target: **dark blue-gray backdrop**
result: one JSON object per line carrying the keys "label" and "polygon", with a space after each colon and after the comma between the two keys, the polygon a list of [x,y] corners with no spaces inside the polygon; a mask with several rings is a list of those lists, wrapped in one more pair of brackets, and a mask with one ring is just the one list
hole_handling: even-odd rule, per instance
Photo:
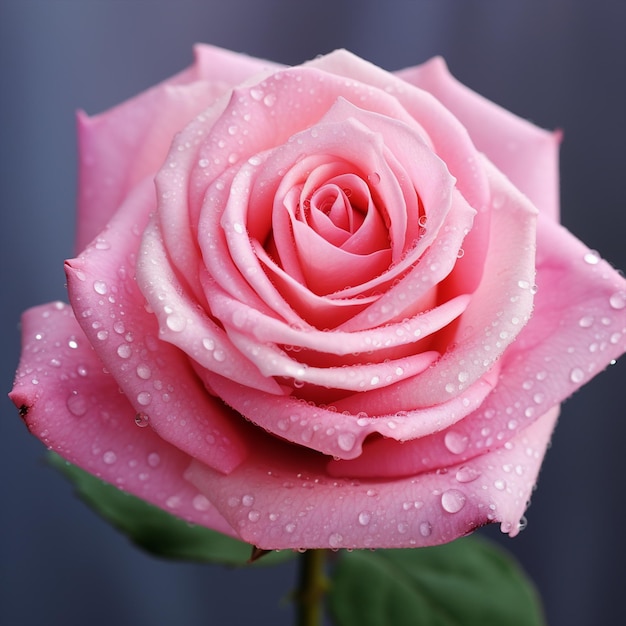
{"label": "dark blue-gray backdrop", "polygon": [[[388,69],[397,69],[443,53],[456,76],[491,99],[547,128],[563,128],[562,195],[564,224],[619,267],[626,268],[626,81],[626,4],[622,0],[414,1],[267,0],[189,1],[0,0],[0,169],[2,382],[8,392],[19,353],[18,317],[22,308],[65,296],[62,260],[72,255],[76,165],[74,112],[78,107],[95,114],[190,64],[192,43],[203,41],[287,63],[297,63],[337,47],[346,47]],[[73,497],[70,487],[42,462],[43,446],[28,434],[9,401],[2,399],[0,426],[0,560],[0,623],[8,625],[112,624],[203,626],[210,624],[290,624],[290,604],[281,601],[292,586],[294,566],[253,572],[162,562],[138,551]],[[625,542],[626,361],[616,364],[566,404],[528,516],[529,526],[517,540],[505,540],[533,577],[543,595],[550,626],[590,626],[620,624],[623,613]]]}

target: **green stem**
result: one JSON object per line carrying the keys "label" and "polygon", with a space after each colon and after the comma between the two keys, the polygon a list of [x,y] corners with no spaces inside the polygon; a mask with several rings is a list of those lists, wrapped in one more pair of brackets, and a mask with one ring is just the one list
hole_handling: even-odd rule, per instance
{"label": "green stem", "polygon": [[300,556],[300,569],[299,586],[296,594],[297,626],[320,626],[323,613],[322,609],[323,605],[322,600],[327,587],[327,582],[324,572],[324,568],[326,552],[320,549],[308,550]]}

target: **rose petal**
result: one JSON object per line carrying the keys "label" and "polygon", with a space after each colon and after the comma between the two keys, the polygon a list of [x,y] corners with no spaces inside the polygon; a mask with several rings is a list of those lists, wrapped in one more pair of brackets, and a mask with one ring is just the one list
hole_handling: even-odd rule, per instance
{"label": "rose petal", "polygon": [[[310,404],[304,400],[288,396],[279,397],[241,386],[211,372],[206,372],[208,386],[230,406],[247,417],[250,421],[276,436],[339,459],[354,459],[362,454],[361,446],[368,436],[375,433],[401,441],[426,435],[440,430],[461,420],[478,409],[494,387],[498,374],[498,366],[459,395],[441,404],[405,411],[394,408],[400,403],[392,392],[399,384],[390,387],[389,402],[385,412],[374,416],[364,411],[356,414],[338,408],[341,401],[334,402],[329,406]],[[364,397],[377,391],[357,394]],[[419,374],[412,383],[417,386]]]}
{"label": "rose petal", "polygon": [[467,129],[475,145],[530,198],[539,209],[557,221],[559,216],[558,159],[558,149],[561,136],[560,132],[547,132],[506,110],[466,87],[450,74],[444,60],[437,57],[422,65],[396,72],[398,77],[431,93],[443,103],[461,122]]}
{"label": "rose petal", "polygon": [[78,257],[66,263],[70,299],[79,321],[90,342],[97,347],[98,355],[138,412],[148,412],[153,427],[163,438],[187,453],[222,471],[229,471],[245,457],[245,444],[227,409],[208,395],[196,377],[185,355],[172,345],[158,339],[158,324],[156,318],[144,309],[145,301],[134,280],[134,256],[139,244],[139,235],[144,228],[154,204],[152,181],[144,181],[131,194],[98,240]]}
{"label": "rose petal", "polygon": [[626,350],[626,280],[607,263],[549,217],[540,216],[538,225],[537,283],[539,287],[535,299],[535,307],[531,319],[505,354],[496,389],[478,410],[450,429],[398,446],[390,441],[373,442],[365,448],[362,457],[354,461],[331,462],[330,472],[337,475],[370,476],[372,466],[377,468],[376,475],[403,475],[453,464],[470,458],[496,445],[501,446],[544,413],[564,400]]}
{"label": "rose petal", "polygon": [[[426,91],[416,88],[405,81],[345,50],[338,50],[309,62],[306,66],[318,68],[335,75],[346,77],[350,83],[361,82],[384,91],[394,97],[414,120],[418,120],[429,138],[436,153],[446,164],[449,171],[457,180],[457,186],[469,203],[479,211],[488,204],[489,197],[487,180],[477,165],[478,155],[467,131],[449,110]],[[368,108],[372,108],[368,102]]]}
{"label": "rose petal", "polygon": [[386,326],[353,332],[345,332],[341,330],[322,331],[313,326],[304,324],[290,325],[275,317],[264,313],[233,298],[222,290],[210,277],[204,277],[205,289],[212,313],[222,322],[227,331],[232,326],[264,343],[270,342],[318,351],[322,354],[345,355],[383,350],[414,343],[426,338],[458,318],[466,308],[471,298],[468,294],[459,296],[428,311]]}
{"label": "rose petal", "polygon": [[10,396],[21,412],[29,430],[49,447],[83,469],[108,482],[189,521],[233,535],[231,527],[206,498],[183,477],[191,458],[162,439],[155,433],[143,415],[139,414],[119,391],[117,381],[103,369],[103,365],[86,339],[69,306],[58,303],[30,309],[23,315],[23,350],[14,388]]}
{"label": "rose petal", "polygon": [[367,398],[355,395],[337,402],[338,409],[356,413],[363,410],[379,415],[389,407],[391,394],[397,411],[440,404],[452,395],[460,393],[486,373],[514,340],[530,316],[532,308],[535,264],[536,210],[526,197],[514,188],[507,179],[485,160],[484,169],[488,173],[494,197],[498,199],[497,209],[492,211],[489,250],[482,281],[473,295],[467,309],[460,318],[454,336],[449,340],[455,344],[435,366],[423,373],[417,381],[401,382],[391,388],[377,390],[370,393]]}
{"label": "rose petal", "polygon": [[195,46],[195,61],[191,67],[103,114],[90,117],[80,111],[77,118],[80,160],[77,238],[77,249],[82,250],[104,227],[132,187],[147,176],[156,173],[164,161],[171,144],[172,137],[201,111],[231,88],[247,78],[271,67],[278,68],[278,65],[206,45]]}
{"label": "rose petal", "polygon": [[428,546],[446,542],[466,534],[487,523],[500,521],[503,532],[515,535],[535,482],[541,461],[558,412],[554,409],[517,436],[508,448],[500,448],[473,460],[471,464],[450,467],[446,473],[433,472],[403,479],[358,482],[348,479],[335,479],[326,475],[318,457],[278,444],[260,448],[226,479],[199,463],[192,463],[187,478],[207,496],[244,540],[262,548],[391,548]]}
{"label": "rose petal", "polygon": [[144,231],[142,242],[142,254],[137,265],[137,282],[159,323],[159,338],[180,348],[202,366],[238,382],[273,393],[281,393],[279,386],[270,378],[260,373],[258,369],[236,349],[224,331],[197,306],[185,292],[171,268],[154,218]]}

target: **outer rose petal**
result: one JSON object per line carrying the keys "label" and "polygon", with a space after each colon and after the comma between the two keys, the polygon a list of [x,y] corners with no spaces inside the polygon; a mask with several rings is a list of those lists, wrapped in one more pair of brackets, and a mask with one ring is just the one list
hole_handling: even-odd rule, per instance
{"label": "outer rose petal", "polygon": [[136,411],[119,392],[117,382],[103,370],[103,365],[83,334],[69,306],[58,303],[30,309],[23,316],[23,350],[14,388],[10,396],[22,413],[29,430],[50,447],[78,466],[112,484],[187,520],[234,536],[233,531],[209,501],[191,484],[182,477],[192,459],[163,440],[149,427],[139,428],[135,422]]}
{"label": "outer rose petal", "polygon": [[154,203],[152,181],[146,181],[134,190],[97,241],[77,258],[66,263],[70,299],[83,330],[137,412],[144,412],[150,415],[152,427],[165,439],[185,452],[222,471],[229,471],[246,455],[243,435],[233,422],[234,417],[226,407],[209,395],[194,373],[184,354],[166,342],[158,340],[158,324],[155,316],[146,311],[144,298],[135,283],[133,263],[139,244],[139,235],[145,227]]}
{"label": "outer rose petal", "polygon": [[[245,541],[266,549],[309,548],[419,547],[445,543],[490,522],[501,521],[503,531],[515,535],[518,531],[518,523],[527,505],[558,411],[553,409],[504,447],[479,457],[466,465],[450,467],[446,473],[433,472],[407,478],[366,482],[330,478],[324,471],[319,458],[278,444],[260,447],[227,478],[199,463],[193,463],[187,476],[213,503]],[[511,472],[502,469],[511,466]]]}
{"label": "outer rose petal", "polygon": [[434,95],[456,116],[467,129],[475,145],[523,192],[527,195],[540,210],[558,220],[559,211],[558,166],[558,149],[561,135],[543,130],[506,110],[466,87],[450,74],[444,60],[438,56],[424,64],[394,73],[400,78]]}
{"label": "outer rose petal", "polygon": [[195,49],[195,62],[191,67],[118,106],[100,115],[88,118],[82,111],[78,115],[78,131],[80,159],[77,240],[77,250],[81,250],[101,231],[132,187],[148,175],[155,174],[165,159],[174,135],[187,125],[193,117],[233,87],[250,77],[278,65],[206,45],[197,45]]}

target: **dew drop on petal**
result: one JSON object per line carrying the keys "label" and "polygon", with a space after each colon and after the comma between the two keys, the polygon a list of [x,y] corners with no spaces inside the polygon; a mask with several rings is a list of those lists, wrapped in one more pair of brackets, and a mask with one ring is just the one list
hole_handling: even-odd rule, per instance
{"label": "dew drop on petal", "polygon": [[67,407],[71,414],[77,417],[83,416],[87,411],[87,402],[85,398],[81,395],[76,392],[72,392],[67,399],[66,403]]}
{"label": "dew drop on petal", "polygon": [[371,514],[370,513],[366,511],[362,511],[358,516],[358,521],[361,526],[367,526],[369,523],[371,518]]}
{"label": "dew drop on petal", "polygon": [[619,291],[612,294],[609,299],[609,303],[612,308],[618,310],[624,309],[626,306],[626,292],[622,291]]}
{"label": "dew drop on petal", "polygon": [[211,505],[209,500],[205,496],[201,494],[197,494],[192,501],[192,505],[196,510],[201,511],[205,511],[209,509]]}
{"label": "dew drop on petal", "polygon": [[449,513],[458,513],[464,506],[466,501],[466,497],[461,491],[454,489],[450,489],[441,494],[441,505],[444,510]]}
{"label": "dew drop on petal", "polygon": [[592,326],[594,321],[594,317],[592,316],[584,316],[579,319],[579,326],[583,328],[588,328]]}
{"label": "dew drop on petal", "polygon": [[154,468],[158,467],[161,461],[159,453],[153,452],[149,454],[148,453],[147,462],[149,466]]}
{"label": "dew drop on petal", "polygon": [[137,402],[142,406],[146,406],[150,404],[151,400],[151,396],[150,392],[144,391],[137,394]]}
{"label": "dew drop on petal", "polygon": [[468,444],[468,437],[453,431],[446,432],[444,439],[444,443],[446,447],[451,453],[455,454],[459,454],[463,453],[466,449]]}
{"label": "dew drop on petal", "polygon": [[185,329],[186,325],[186,321],[184,317],[176,313],[172,313],[166,317],[166,324],[168,328],[174,332],[180,332]]}
{"label": "dew drop on petal", "polygon": [[351,432],[345,432],[340,434],[339,434],[337,442],[340,449],[346,451],[346,452],[352,450],[355,444],[356,438],[355,434]]}
{"label": "dew drop on petal", "polygon": [[105,464],[110,465],[114,464],[117,460],[117,456],[115,452],[111,451],[106,451],[103,455],[102,459]]}
{"label": "dew drop on petal", "polygon": [[430,523],[427,521],[425,521],[419,524],[419,530],[420,534],[424,537],[427,537],[431,535],[432,531],[432,527]]}
{"label": "dew drop on petal", "polygon": [[101,295],[103,295],[107,293],[107,286],[106,282],[102,281],[94,281],[93,286],[95,292]]}
{"label": "dew drop on petal", "polygon": [[328,540],[329,546],[332,548],[340,548],[343,542],[343,536],[339,533],[333,533],[329,536]]}
{"label": "dew drop on petal", "polygon": [[580,368],[576,367],[571,370],[570,374],[570,378],[571,382],[576,384],[581,383],[584,379],[584,371]]}
{"label": "dew drop on petal", "polygon": [[461,466],[457,471],[455,476],[457,481],[461,483],[468,483],[473,481],[480,477],[481,473],[480,471],[476,469],[469,466]]}
{"label": "dew drop on petal", "polygon": [[600,259],[600,255],[597,251],[593,250],[589,250],[584,256],[583,258],[584,262],[591,265],[595,265],[599,263]]}
{"label": "dew drop on petal", "polygon": [[151,376],[151,371],[150,367],[146,364],[139,364],[136,369],[136,374],[137,372],[138,377],[144,380],[148,380]]}
{"label": "dew drop on petal", "polygon": [[147,427],[149,423],[149,417],[147,414],[143,413],[137,413],[134,419],[135,423],[138,427],[143,428]]}
{"label": "dew drop on petal", "polygon": [[120,344],[122,345],[118,346],[117,351],[118,356],[125,359],[130,358],[131,354],[132,354],[132,350],[130,346],[126,344]]}

